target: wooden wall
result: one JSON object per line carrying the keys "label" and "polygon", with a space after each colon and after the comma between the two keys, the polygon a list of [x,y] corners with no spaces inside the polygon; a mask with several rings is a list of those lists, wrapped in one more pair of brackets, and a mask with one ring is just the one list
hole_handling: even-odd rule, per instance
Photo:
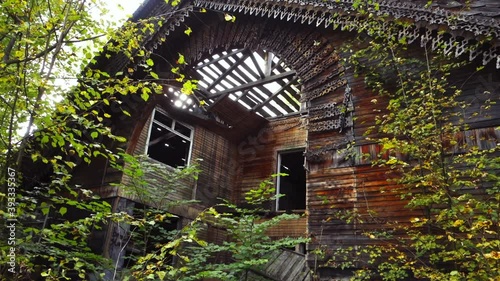
{"label": "wooden wall", "polygon": [[[354,108],[354,125],[352,129],[355,142],[353,151],[355,156],[349,160],[339,161],[343,152],[333,151],[322,161],[309,164],[310,171],[308,175],[308,221],[307,230],[313,241],[308,245],[308,252],[318,248],[327,249],[326,256],[340,262],[346,257],[334,254],[337,249],[350,247],[354,249],[377,242],[366,235],[375,230],[395,229],[399,226],[408,225],[411,219],[422,215],[423,211],[409,209],[405,207],[407,201],[403,200],[397,191],[398,187],[390,178],[399,176],[391,172],[389,168],[372,167],[371,161],[361,157],[362,154],[369,154],[373,160],[382,149],[373,140],[369,140],[366,133],[368,128],[374,125],[375,116],[384,114],[389,99],[377,95],[368,89],[361,78],[356,78],[346,70],[345,77],[352,88]],[[460,99],[467,102],[467,106],[460,110],[461,117],[454,120],[456,125],[465,129],[453,137],[461,143],[477,146],[481,149],[488,149],[500,144],[500,103],[493,103],[490,107],[486,106],[486,100],[500,101],[500,79],[491,73],[499,73],[492,67],[482,72],[475,72],[473,66],[461,69],[453,74],[453,84],[463,91]],[[342,140],[342,133],[333,132],[318,134],[308,134],[308,142],[312,142],[311,138],[323,138],[315,141],[317,143]],[[314,266],[317,261],[317,256],[309,254],[307,258],[310,266]],[[460,153],[460,148],[449,150],[453,153]],[[355,217],[345,216],[349,212],[354,212]],[[378,138],[377,134],[371,133],[370,138]],[[395,233],[401,237],[405,237],[406,233]],[[371,102],[375,98],[377,102]],[[472,191],[478,194],[482,192]]]}
{"label": "wooden wall", "polygon": [[231,142],[227,139],[201,126],[195,128],[195,135],[192,156],[192,160],[201,159],[198,163],[201,171],[196,186],[196,194],[195,199],[201,201],[204,205],[209,206],[221,201],[220,198],[229,199],[233,198],[233,188],[237,175],[237,150],[236,145]]}
{"label": "wooden wall", "polygon": [[[177,116],[173,118],[185,123],[193,128],[193,138],[191,151],[190,164],[199,164],[200,173],[197,180],[187,181],[181,183],[171,195],[171,200],[189,200],[194,199],[200,201],[198,207],[215,205],[219,198],[231,199],[232,186],[236,177],[236,145],[232,144],[229,140],[195,123],[183,121],[182,116]],[[146,152],[149,130],[151,123],[151,116],[145,123],[141,129],[138,137],[134,144],[133,155],[144,155]],[[155,174],[149,176],[157,180],[156,185],[162,185],[162,177],[166,176],[160,172]],[[150,158],[151,163],[161,163]],[[172,169],[165,164],[165,170]],[[127,195],[122,193],[119,195],[127,197]],[[127,178],[124,178],[123,182],[127,182]]]}
{"label": "wooden wall", "polygon": [[[201,158],[200,166],[202,173],[194,189],[196,198],[208,205],[215,203],[218,197],[228,198],[238,204],[244,204],[244,193],[258,186],[260,182],[277,172],[277,162],[278,152],[306,148],[320,148],[338,144],[340,149],[329,150],[317,161],[307,161],[307,209],[304,217],[297,222],[285,222],[270,232],[271,236],[295,236],[306,234],[313,240],[307,247],[308,251],[324,246],[333,254],[333,250],[343,247],[368,245],[374,242],[364,234],[375,229],[381,229],[390,223],[407,225],[413,217],[420,215],[419,211],[405,208],[406,202],[394,191],[399,187],[389,180],[396,175],[386,168],[372,167],[370,161],[359,156],[366,153],[375,157],[381,149],[372,138],[381,137],[375,133],[366,134],[367,130],[375,124],[375,116],[384,114],[389,100],[373,92],[366,86],[364,77],[355,77],[351,69],[347,69],[338,78],[342,78],[351,89],[353,108],[353,124],[341,130],[310,132],[304,118],[294,116],[271,120],[256,133],[235,144],[206,127],[193,124],[195,131],[192,159]],[[461,98],[470,104],[462,110],[463,118],[455,120],[456,124],[468,123],[470,127],[456,137],[486,148],[499,144],[500,102],[487,109],[483,103],[489,99],[499,101],[500,77],[493,75],[498,72],[492,65],[477,73],[473,66],[453,72],[454,85],[463,90]],[[314,42],[322,42],[316,48],[325,52],[324,57],[316,57],[310,54],[312,49],[307,49],[308,56],[289,48],[290,44],[273,44],[274,37],[269,36],[274,51],[288,54],[288,59],[313,77],[304,84],[305,88],[319,81],[318,87],[331,81],[322,81],[336,68],[334,56],[327,53],[339,50],[339,46],[357,34],[316,29],[322,34],[314,33]],[[331,103],[340,103],[344,98],[347,86],[341,86],[307,104],[313,106]],[[321,64],[321,58],[329,58],[332,64],[317,75],[311,62],[317,58],[316,64]],[[342,150],[349,139],[355,141],[353,150],[358,155],[347,157]],[[147,133],[142,132],[136,148],[138,153],[144,150]],[[307,258],[310,266],[314,267],[317,257],[309,254]],[[303,39],[298,35],[296,41],[306,47],[307,32]],[[415,45],[411,52],[422,54],[422,49]],[[357,214],[355,219],[346,216],[350,212]],[[182,195],[186,198],[193,194],[192,190]],[[207,45],[200,42],[199,47]],[[199,53],[193,51],[193,57]]]}
{"label": "wooden wall", "polygon": [[277,173],[277,162],[278,152],[297,149],[305,149],[306,133],[299,116],[294,117],[271,121],[255,135],[251,135],[245,140],[238,145],[238,162],[239,178],[238,178],[235,202],[240,204],[244,202],[244,193],[254,188],[258,187],[260,182],[264,180],[269,179],[271,175]]}
{"label": "wooden wall", "polygon": [[[260,182],[264,180],[269,179],[271,175],[277,173],[277,161],[279,152],[300,149],[304,149],[306,144],[306,132],[299,115],[287,118],[272,120],[255,135],[251,135],[238,145],[238,179],[235,188],[235,202],[239,204],[244,204],[244,193],[254,188],[258,187]],[[269,232],[270,236],[286,236],[297,237],[306,235],[306,217],[302,217],[299,221],[283,221],[280,225]],[[273,212],[274,208],[270,203],[268,211]]]}

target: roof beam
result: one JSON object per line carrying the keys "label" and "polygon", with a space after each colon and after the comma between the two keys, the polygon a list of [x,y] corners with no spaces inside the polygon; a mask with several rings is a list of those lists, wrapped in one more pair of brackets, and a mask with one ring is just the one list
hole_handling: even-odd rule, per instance
{"label": "roof beam", "polygon": [[252,55],[250,56],[253,63],[259,74],[260,78],[264,78],[266,76],[261,69],[255,57],[254,58],[254,54],[250,54]]}
{"label": "roof beam", "polygon": [[282,73],[276,75],[268,76],[262,79],[256,81],[250,82],[246,84],[235,87],[231,89],[225,90],[211,95],[212,98],[214,98],[238,91],[243,91],[247,89],[263,85],[269,83],[274,82],[274,81],[286,78],[292,77],[297,74],[296,73],[295,71],[290,71]]}
{"label": "roof beam", "polygon": [[270,76],[272,73],[273,66],[272,68],[273,60],[273,53],[267,52],[265,52],[264,57],[265,63],[266,61],[265,70],[265,74],[266,76]]}
{"label": "roof beam", "polygon": [[245,49],[238,49],[234,51],[225,55],[221,56],[216,59],[210,59],[210,61],[206,63],[200,64],[202,65],[198,65],[193,69],[197,70],[207,66],[215,62],[217,62],[221,60],[223,60],[239,53],[243,51]]}
{"label": "roof beam", "polygon": [[295,80],[297,79],[290,79],[285,85],[281,86],[281,88],[272,94],[270,97],[260,104],[259,104],[253,108],[254,112],[258,110],[268,103],[274,99],[280,94],[288,87],[297,81]]}
{"label": "roof beam", "polygon": [[213,88],[224,79],[226,78],[228,74],[230,74],[233,70],[239,66],[241,62],[242,62],[252,54],[250,53],[246,53],[248,54],[245,54],[240,58],[232,65],[223,72],[212,84],[207,87],[207,91],[209,91]]}

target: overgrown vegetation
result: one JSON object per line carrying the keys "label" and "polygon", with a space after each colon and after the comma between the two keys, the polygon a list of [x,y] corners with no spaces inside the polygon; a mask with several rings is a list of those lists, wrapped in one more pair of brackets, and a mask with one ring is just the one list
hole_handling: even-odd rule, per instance
{"label": "overgrown vegetation", "polygon": [[[275,191],[269,180],[246,196],[252,210],[242,208],[226,201],[205,210],[177,230],[171,226],[177,220],[167,209],[194,202],[157,200],[169,196],[183,181],[196,180],[196,166],[166,174],[168,189],[158,189],[146,176],[160,168],[119,152],[118,146],[128,140],[116,134],[111,119],[131,114],[121,101],[123,97],[136,96],[144,102],[162,89],[148,52],[141,46],[142,39],[163,23],[160,18],[128,23],[117,32],[112,31],[110,22],[95,22],[89,10],[104,7],[99,1],[7,0],[0,3],[0,128],[1,136],[0,213],[6,228],[2,228],[0,271],[3,280],[31,280],[39,278],[50,280],[101,278],[124,280],[132,276],[137,279],[196,280],[203,278],[238,280],[267,262],[266,255],[279,248],[307,242],[302,238],[271,240],[266,232],[283,220],[297,219],[295,215],[285,214],[266,220],[262,219],[260,205],[264,200],[273,200]],[[380,20],[357,28],[360,33],[368,34],[369,44],[350,55],[350,64],[367,79],[367,84],[389,100],[387,111],[377,117],[373,131],[385,136],[373,140],[381,145],[383,151],[373,164],[386,167],[399,188],[392,191],[408,202],[407,207],[422,213],[408,222],[399,222],[382,226],[383,231],[365,233],[378,244],[357,249],[353,255],[349,248],[337,253],[337,257],[347,254],[350,261],[334,265],[348,269],[360,261],[364,269],[355,272],[355,280],[383,279],[392,280],[415,278],[435,280],[496,280],[500,274],[500,208],[499,147],[497,143],[479,147],[470,138],[456,139],[469,130],[463,109],[472,106],[462,100],[460,89],[448,83],[451,74],[465,64],[452,62],[438,52],[427,52],[419,59],[406,57],[407,42],[389,34]],[[126,184],[119,186],[140,202],[135,212],[113,212],[110,205],[74,182],[71,175],[76,167],[93,163],[104,159],[128,176]],[[133,80],[134,68],[112,74],[90,67],[99,48],[83,42],[96,42],[100,37],[114,41],[108,48],[108,52],[120,52],[132,61],[141,62],[146,78]],[[122,271],[115,262],[95,253],[87,238],[111,221],[128,229],[117,261],[130,266]],[[171,70],[178,75],[186,93],[192,92],[197,83],[187,80],[175,67]],[[216,243],[205,238],[209,229],[218,231],[227,238]],[[376,1],[354,1],[354,8],[364,13],[367,4],[377,6]],[[22,167],[29,167],[41,177],[20,173]],[[495,101],[488,100],[477,109],[487,110]],[[350,213],[341,218],[357,219],[357,214]],[[225,15],[225,20],[234,21],[235,16]],[[78,81],[68,88],[66,80]],[[404,239],[393,234],[407,233]],[[406,23],[397,21],[395,28]]]}
{"label": "overgrown vegetation", "polygon": [[[130,269],[131,275],[138,280],[146,280],[157,278],[161,280],[200,280],[204,278],[214,278],[220,280],[246,280],[250,270],[257,270],[266,264],[271,253],[278,250],[295,246],[300,243],[305,243],[309,240],[305,238],[287,238],[271,239],[268,235],[268,231],[275,227],[282,221],[298,219],[300,215],[292,214],[281,214],[269,219],[263,218],[264,209],[259,207],[262,203],[276,199],[276,193],[272,180],[261,182],[258,188],[252,190],[246,194],[247,203],[255,208],[241,208],[227,201],[206,209],[179,230],[174,230],[165,235],[165,228],[159,225],[168,214],[159,209],[155,211],[148,209],[150,219],[142,223],[142,231],[149,229],[149,234],[154,233],[150,230],[154,228],[157,236],[151,235],[147,238],[156,241],[154,247],[138,256],[135,264]],[[210,233],[218,233],[219,239],[213,240],[207,239]],[[164,237],[171,237],[170,242]]]}
{"label": "overgrown vegetation", "polygon": [[[486,92],[479,94],[485,97],[482,104],[465,102],[460,86],[451,84],[452,75],[471,67],[465,62],[446,57],[441,45],[434,53],[425,49],[422,57],[408,56],[409,46],[405,38],[398,40],[397,31],[406,24],[397,21],[391,26],[382,26],[380,21],[369,21],[362,28],[362,41],[355,43],[355,51],[349,55],[347,62],[383,100],[388,100],[387,108],[376,115],[375,124],[367,133],[381,147],[380,153],[372,162],[374,166],[387,168],[387,179],[397,184],[397,188],[380,192],[396,194],[407,203],[406,208],[421,214],[408,221],[391,221],[380,224],[379,230],[364,233],[373,242],[361,247],[338,249],[329,264],[342,269],[360,267],[364,268],[354,272],[353,280],[402,280],[414,278],[428,280],[496,280],[500,275],[500,172],[500,148],[495,141],[477,138],[467,123],[480,114],[482,118],[488,119],[488,109],[497,102]],[[355,210],[336,218],[362,224],[362,215]],[[383,219],[384,215],[372,211],[367,206],[369,215]],[[378,98],[371,101],[377,107]]]}
{"label": "overgrown vegetation", "polygon": [[[89,244],[89,236],[112,220],[119,222],[128,218],[125,214],[113,213],[109,204],[95,196],[90,189],[84,189],[72,176],[74,170],[102,160],[117,167],[132,159],[118,154],[120,145],[128,140],[117,134],[113,122],[130,115],[129,108],[122,102],[126,97],[145,102],[154,94],[161,93],[162,87],[156,80],[159,76],[151,70],[154,64],[141,42],[161,23],[161,18],[145,19],[127,23],[118,30],[106,15],[105,3],[98,0],[84,1],[33,0],[29,1],[7,0],[0,3],[0,133],[1,166],[0,179],[0,212],[3,225],[0,246],[1,257],[0,272],[3,280],[31,280],[41,278],[49,280],[98,278],[113,268],[114,264],[93,250]],[[131,61],[143,60],[141,67],[146,76],[140,79],[133,78],[134,68],[116,73],[109,73],[94,67],[98,53],[107,58],[114,53],[120,53]],[[103,47],[105,42],[114,42],[107,45],[105,54]],[[173,1],[171,5],[177,5],[179,1]],[[164,85],[170,81],[161,81]]]}

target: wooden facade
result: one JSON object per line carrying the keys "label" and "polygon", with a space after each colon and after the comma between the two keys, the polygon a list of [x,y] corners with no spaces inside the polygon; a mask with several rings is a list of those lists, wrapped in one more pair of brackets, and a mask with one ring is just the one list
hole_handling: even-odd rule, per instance
{"label": "wooden facade", "polygon": [[[171,199],[195,199],[201,202],[192,208],[171,210],[178,216],[191,220],[201,210],[223,198],[238,204],[244,204],[244,193],[278,171],[279,154],[288,151],[303,151],[306,180],[305,210],[291,210],[305,215],[297,222],[287,222],[272,231],[271,236],[307,236],[311,238],[304,257],[310,269],[317,266],[318,258],[311,252],[326,245],[331,251],[343,247],[358,247],[372,243],[363,233],[380,227],[389,222],[408,223],[420,211],[405,209],[406,202],[397,193],[385,192],[398,187],[390,179],[389,168],[373,167],[368,155],[374,158],[380,150],[375,134],[367,135],[367,129],[375,124],[375,116],[386,109],[389,100],[371,91],[363,77],[356,77],[351,69],[346,69],[341,60],[350,54],[337,51],[343,43],[358,35],[346,24],[363,24],[364,18],[351,14],[351,1],[241,1],[237,0],[215,1],[183,1],[173,9],[163,1],[149,0],[135,13],[134,19],[162,16],[165,23],[143,43],[152,53],[157,72],[170,79],[170,68],[181,52],[188,63],[183,70],[194,78],[203,80],[205,76],[196,71],[208,62],[224,61],[228,63],[238,60],[237,50],[252,59],[252,51],[265,57],[263,50],[272,52],[280,62],[270,62],[280,73],[273,76],[254,70],[259,77],[255,82],[246,82],[211,91],[209,83],[194,94],[208,103],[207,107],[191,106],[183,110],[168,103],[173,96],[166,91],[165,97],[156,97],[146,104],[141,103],[132,107],[134,119],[121,129],[129,139],[126,150],[135,154],[146,154],[154,108],[189,126],[193,132],[190,160],[199,159],[201,173],[197,181],[186,183],[186,188]],[[477,114],[486,99],[500,100],[500,56],[499,47],[500,21],[484,12],[486,8],[500,9],[487,1],[469,1],[478,4],[476,10],[463,11],[443,4],[427,8],[418,3],[384,1],[377,13],[406,18],[411,25],[398,35],[414,42],[408,50],[418,56],[426,45],[431,49],[433,44],[449,44],[449,53],[469,56],[475,65],[459,69],[451,80],[463,89],[461,98],[471,102],[471,107],[463,110],[470,128],[455,137],[478,145],[485,149],[500,144],[500,103],[493,105],[488,114]],[[267,81],[276,81],[288,95],[270,93],[259,101],[244,84],[251,84],[261,88]],[[127,67],[139,67],[113,56],[109,61],[101,61],[101,66],[111,72]],[[465,50],[469,40],[478,40],[485,31],[494,38],[479,50]],[[334,217],[340,213],[355,210],[365,223],[347,223]],[[127,197],[101,184],[101,194],[111,198]],[[240,72],[233,80],[251,76],[252,69],[240,70],[235,66],[231,71]],[[100,171],[112,181],[120,177],[101,166]],[[218,79],[232,74],[224,73],[224,64],[219,64],[221,76],[212,78],[213,90]],[[346,157],[344,148],[353,141],[355,156]],[[224,12],[236,15],[236,22],[228,22],[223,19]],[[215,240],[225,236],[218,229],[207,235]],[[188,38],[180,26],[184,24],[192,28],[193,32]],[[448,19],[453,15],[458,16],[458,24]],[[292,82],[298,85],[300,92],[293,91]],[[276,212],[275,206],[269,206],[270,214]],[[491,93],[488,98],[483,94],[485,90]],[[237,96],[234,87],[243,92]],[[476,71],[476,66],[483,66],[482,71]],[[331,276],[343,275],[330,272]],[[207,13],[198,13],[203,8]],[[288,80],[277,80],[286,76]],[[444,31],[445,37],[437,31]]]}

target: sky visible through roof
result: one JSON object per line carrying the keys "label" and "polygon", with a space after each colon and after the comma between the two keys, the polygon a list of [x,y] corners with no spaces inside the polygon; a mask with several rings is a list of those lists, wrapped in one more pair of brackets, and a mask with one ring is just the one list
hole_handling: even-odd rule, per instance
{"label": "sky visible through roof", "polygon": [[[242,105],[247,109],[253,111],[262,116],[271,118],[298,112],[300,108],[299,96],[300,92],[295,72],[287,66],[274,54],[265,50],[253,51],[246,49],[234,49],[214,54],[199,61],[194,68],[200,77],[198,85],[204,100],[209,104],[213,104],[218,99],[226,97]],[[182,93],[178,89],[168,88],[171,101],[175,106],[192,111],[197,105],[193,98]]]}

